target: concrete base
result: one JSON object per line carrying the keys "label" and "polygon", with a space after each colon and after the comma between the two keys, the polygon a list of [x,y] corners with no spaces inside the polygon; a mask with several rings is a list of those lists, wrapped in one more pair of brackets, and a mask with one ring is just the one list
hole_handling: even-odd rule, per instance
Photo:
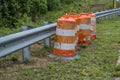
{"label": "concrete base", "polygon": [[60,56],[53,54],[49,54],[48,56],[52,58],[57,58],[66,60],[70,60],[79,59],[81,57],[77,54],[73,56],[67,56],[69,57],[64,56]]}

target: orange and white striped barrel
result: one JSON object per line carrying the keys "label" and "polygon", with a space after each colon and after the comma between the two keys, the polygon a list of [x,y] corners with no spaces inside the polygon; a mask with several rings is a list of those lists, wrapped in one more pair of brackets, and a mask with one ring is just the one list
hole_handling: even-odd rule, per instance
{"label": "orange and white striped barrel", "polygon": [[91,39],[93,40],[96,39],[96,15],[94,13],[90,12],[87,14],[91,16],[90,27],[91,25],[90,30]]}
{"label": "orange and white striped barrel", "polygon": [[61,56],[74,56],[76,51],[77,41],[76,27],[77,25],[76,24],[76,20],[67,16],[68,17],[63,17],[59,19],[58,19],[57,23],[56,36],[55,42],[54,45],[53,54]]}
{"label": "orange and white striped barrel", "polygon": [[74,13],[70,13],[70,17],[76,20],[76,26],[77,24],[76,29],[77,41],[76,49],[77,49],[78,43],[78,36],[79,32],[80,20],[79,16],[81,15]]}
{"label": "orange and white striped barrel", "polygon": [[80,21],[79,29],[78,38],[79,36],[78,43],[79,44],[90,44],[91,43],[90,34],[90,24],[89,26],[90,22],[90,16],[84,13],[81,13],[79,17]]}

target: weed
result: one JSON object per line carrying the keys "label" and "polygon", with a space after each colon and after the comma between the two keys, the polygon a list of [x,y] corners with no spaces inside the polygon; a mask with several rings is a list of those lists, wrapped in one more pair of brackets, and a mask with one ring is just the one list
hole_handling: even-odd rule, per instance
{"label": "weed", "polygon": [[120,43],[120,40],[117,42]]}
{"label": "weed", "polygon": [[13,61],[17,61],[18,60],[17,57],[13,56],[14,57],[11,57],[12,62]]}
{"label": "weed", "polygon": [[114,72],[112,73],[114,77],[120,77],[120,71],[116,72]]}

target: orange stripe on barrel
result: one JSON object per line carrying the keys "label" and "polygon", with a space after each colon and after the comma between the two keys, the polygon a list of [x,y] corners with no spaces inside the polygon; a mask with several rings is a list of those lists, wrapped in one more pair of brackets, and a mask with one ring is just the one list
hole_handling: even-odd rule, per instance
{"label": "orange stripe on barrel", "polygon": [[75,50],[62,50],[54,48],[53,51],[54,54],[61,56],[74,56],[75,55],[75,51],[77,50],[73,49]]}
{"label": "orange stripe on barrel", "polygon": [[64,43],[69,43],[67,44],[71,43],[74,43],[76,39],[76,36],[64,36],[56,35],[55,41],[57,42]]}
{"label": "orange stripe on barrel", "polygon": [[57,28],[58,28],[66,30],[74,30],[76,28],[77,24],[74,22],[57,22]]}

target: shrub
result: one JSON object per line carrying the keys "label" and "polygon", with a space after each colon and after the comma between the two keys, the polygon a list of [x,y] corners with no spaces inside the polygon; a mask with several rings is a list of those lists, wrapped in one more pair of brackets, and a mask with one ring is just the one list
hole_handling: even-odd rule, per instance
{"label": "shrub", "polygon": [[47,1],[45,0],[31,0],[30,7],[30,13],[33,13],[34,15],[37,14],[35,15],[45,14],[47,11]]}
{"label": "shrub", "polygon": [[34,20],[35,18],[40,16],[40,14],[45,14],[47,11],[47,1],[45,0],[9,0],[11,1],[6,0],[2,0],[1,2],[0,0],[0,18],[1,18],[0,22],[0,26],[11,27],[16,27],[16,25],[21,18],[25,15],[32,18]]}
{"label": "shrub", "polygon": [[75,0],[59,0],[62,2],[60,3],[69,4],[71,3]]}
{"label": "shrub", "polygon": [[30,7],[30,13],[29,13],[32,18],[33,21],[35,21],[36,17],[39,17],[41,13],[42,14],[45,14],[47,11],[47,1],[45,0],[31,0]]}
{"label": "shrub", "polygon": [[20,15],[19,11],[18,11],[20,7],[19,6],[18,2],[17,2],[14,0],[6,1],[8,0],[4,0],[0,1],[0,6],[1,4],[0,8],[1,18],[2,18],[0,22],[3,22],[1,23],[0,24],[0,26],[4,26],[2,25],[7,26],[11,26],[15,27],[15,24],[13,23],[16,23],[18,18],[20,17]]}
{"label": "shrub", "polygon": [[47,0],[48,11],[49,10],[56,10],[61,8],[61,4],[60,0]]}

